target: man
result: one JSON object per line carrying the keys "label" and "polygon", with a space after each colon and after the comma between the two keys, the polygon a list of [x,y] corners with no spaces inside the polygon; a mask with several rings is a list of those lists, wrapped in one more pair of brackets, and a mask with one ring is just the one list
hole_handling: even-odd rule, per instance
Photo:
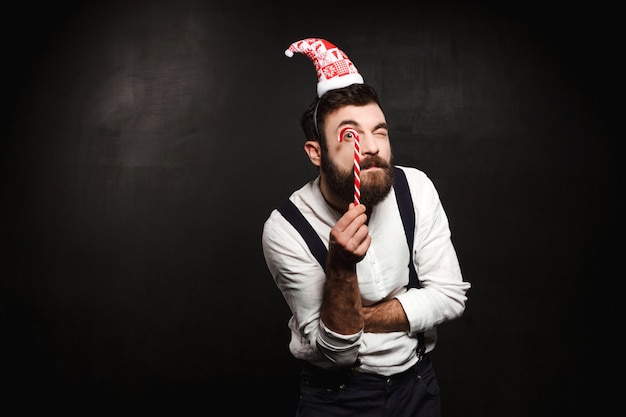
{"label": "man", "polygon": [[[286,53],[305,53],[316,64],[318,75],[318,94],[302,116],[301,123],[306,139],[304,149],[312,163],[319,168],[319,175],[290,196],[291,211],[286,205],[272,211],[263,228],[262,243],[267,266],[293,314],[288,324],[291,331],[290,351],[302,364],[298,416],[409,416],[432,417],[440,415],[439,389],[428,353],[436,346],[436,325],[462,316],[470,283],[463,281],[457,257],[451,241],[448,221],[433,184],[424,173],[414,168],[394,166],[387,122],[377,92],[364,82],[353,64],[342,51],[325,39],[309,38],[294,43]],[[299,230],[298,222],[312,226],[314,238]],[[291,218],[293,211],[303,214],[305,222]],[[399,185],[398,176],[406,177],[408,188]],[[355,204],[355,189],[360,184],[359,204]],[[400,214],[407,205],[411,208],[409,216]],[[361,150],[355,156],[355,140]],[[360,180],[353,174],[360,168]]]}

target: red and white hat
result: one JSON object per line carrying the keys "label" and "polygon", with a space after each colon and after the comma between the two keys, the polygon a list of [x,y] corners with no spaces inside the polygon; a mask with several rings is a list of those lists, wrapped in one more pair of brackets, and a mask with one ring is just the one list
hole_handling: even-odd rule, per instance
{"label": "red and white hat", "polygon": [[326,92],[330,90],[345,87],[355,83],[362,84],[365,82],[355,66],[345,53],[333,44],[324,39],[316,38],[307,38],[292,43],[285,52],[286,56],[291,57],[296,53],[302,53],[309,57],[315,65],[318,79],[317,90],[318,97],[320,97]]}

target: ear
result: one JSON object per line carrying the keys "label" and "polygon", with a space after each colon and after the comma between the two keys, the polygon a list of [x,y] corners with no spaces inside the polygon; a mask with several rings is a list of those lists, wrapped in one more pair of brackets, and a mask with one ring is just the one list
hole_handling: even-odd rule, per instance
{"label": "ear", "polygon": [[321,148],[319,142],[315,141],[306,141],[304,145],[304,149],[308,156],[311,161],[314,165],[319,167],[321,164]]}

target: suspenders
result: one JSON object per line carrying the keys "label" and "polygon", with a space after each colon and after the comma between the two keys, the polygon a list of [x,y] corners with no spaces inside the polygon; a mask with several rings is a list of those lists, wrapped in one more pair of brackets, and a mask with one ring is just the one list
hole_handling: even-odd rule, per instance
{"label": "suspenders", "polygon": [[[415,222],[414,209],[406,176],[403,170],[397,167],[394,167],[395,172],[394,177],[394,189],[398,206],[405,232],[406,239],[410,250],[409,267],[409,281],[408,288],[420,288],[420,284],[419,279],[412,260],[413,250],[413,238],[415,226]],[[304,239],[312,253],[319,263],[325,270],[327,250],[321,239],[296,206],[288,198],[278,209],[285,218],[297,229]],[[418,341],[418,360],[420,360],[425,351],[424,336],[423,332],[417,335]]]}

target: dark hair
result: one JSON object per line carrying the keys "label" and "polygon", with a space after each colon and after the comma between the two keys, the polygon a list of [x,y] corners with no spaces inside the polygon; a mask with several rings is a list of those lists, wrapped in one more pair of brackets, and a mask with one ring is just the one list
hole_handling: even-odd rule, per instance
{"label": "dark hair", "polygon": [[306,140],[314,140],[319,142],[324,148],[323,134],[326,115],[339,108],[349,105],[363,106],[372,103],[377,103],[382,110],[378,94],[372,86],[365,84],[353,84],[346,87],[330,90],[324,94],[319,99],[315,97],[303,114],[300,121]]}

